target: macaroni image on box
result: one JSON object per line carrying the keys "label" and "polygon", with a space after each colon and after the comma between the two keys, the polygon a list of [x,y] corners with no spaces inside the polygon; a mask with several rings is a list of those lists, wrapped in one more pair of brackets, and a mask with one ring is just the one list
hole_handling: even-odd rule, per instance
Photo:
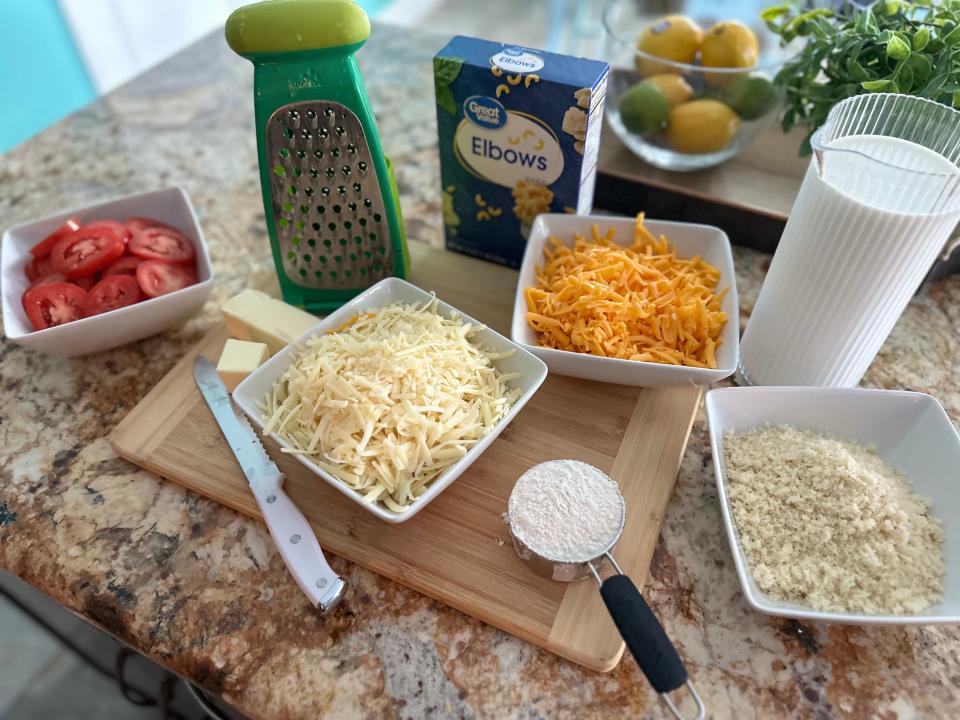
{"label": "macaroni image on box", "polygon": [[538,214],[550,212],[590,213],[591,209],[608,66],[603,62],[555,54],[457,35],[435,55],[434,62],[446,248],[519,268],[531,222]]}

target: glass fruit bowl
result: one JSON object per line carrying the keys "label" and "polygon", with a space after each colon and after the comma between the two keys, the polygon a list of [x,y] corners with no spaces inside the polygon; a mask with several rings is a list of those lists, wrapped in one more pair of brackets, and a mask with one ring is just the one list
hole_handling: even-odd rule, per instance
{"label": "glass fruit bowl", "polygon": [[605,105],[608,122],[619,139],[641,159],[659,168],[677,171],[692,171],[717,165],[738,154],[779,111],[783,92],[773,84],[773,77],[797,48],[781,48],[778,38],[767,30],[759,15],[768,2],[711,3],[697,2],[668,3],[672,11],[664,14],[662,3],[631,0],[612,0],[603,11],[605,59],[611,64]]}

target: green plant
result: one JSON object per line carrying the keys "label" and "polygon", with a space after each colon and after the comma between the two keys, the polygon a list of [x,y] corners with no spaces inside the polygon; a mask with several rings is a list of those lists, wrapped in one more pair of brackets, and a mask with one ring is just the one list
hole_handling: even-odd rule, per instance
{"label": "green plant", "polygon": [[435,92],[437,104],[453,116],[457,113],[457,105],[450,86],[459,74],[464,62],[463,58],[453,57],[455,58],[434,58],[434,70]]}
{"label": "green plant", "polygon": [[786,132],[796,125],[806,126],[809,130],[800,147],[800,155],[809,155],[811,134],[823,124],[834,103],[851,96],[871,92],[903,93],[932,99],[951,106],[960,106],[960,0],[910,2],[891,0],[863,7],[847,2],[837,9],[818,8],[809,10],[790,2],[765,9],[762,17],[772,31],[780,36],[785,44],[799,37],[809,38],[799,55],[786,63],[775,80],[785,88],[786,103],[781,125]]}

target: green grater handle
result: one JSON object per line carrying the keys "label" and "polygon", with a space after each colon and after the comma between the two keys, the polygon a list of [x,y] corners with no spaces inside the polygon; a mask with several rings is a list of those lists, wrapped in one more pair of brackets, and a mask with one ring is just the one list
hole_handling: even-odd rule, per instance
{"label": "green grater handle", "polygon": [[370,31],[369,19],[359,6],[348,0],[270,0],[239,8],[228,19],[225,31],[227,42],[233,50],[254,63],[255,119],[262,192],[267,225],[284,301],[313,311],[325,312],[335,309],[360,292],[363,288],[339,290],[307,288],[292,282],[283,270],[283,260],[277,236],[269,176],[273,160],[268,156],[266,132],[268,120],[278,108],[299,101],[323,100],[341,103],[356,115],[363,129],[384,201],[394,260],[393,274],[402,278],[408,274],[409,260],[400,213],[396,184],[382,148],[374,117],[354,54],[365,43]]}

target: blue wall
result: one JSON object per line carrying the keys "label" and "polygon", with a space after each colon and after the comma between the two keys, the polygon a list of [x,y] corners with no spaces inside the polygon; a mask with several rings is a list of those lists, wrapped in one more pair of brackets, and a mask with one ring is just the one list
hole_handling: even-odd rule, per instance
{"label": "blue wall", "polygon": [[[0,0],[0,141],[0,155],[94,99],[96,93],[60,12],[57,0]],[[358,0],[371,16],[389,4],[389,0]],[[136,2],[162,2],[162,0],[130,0]]]}
{"label": "blue wall", "polygon": [[0,48],[0,153],[4,152],[93,99],[95,92],[60,13],[56,0],[0,0],[0,26],[3,30]]}

